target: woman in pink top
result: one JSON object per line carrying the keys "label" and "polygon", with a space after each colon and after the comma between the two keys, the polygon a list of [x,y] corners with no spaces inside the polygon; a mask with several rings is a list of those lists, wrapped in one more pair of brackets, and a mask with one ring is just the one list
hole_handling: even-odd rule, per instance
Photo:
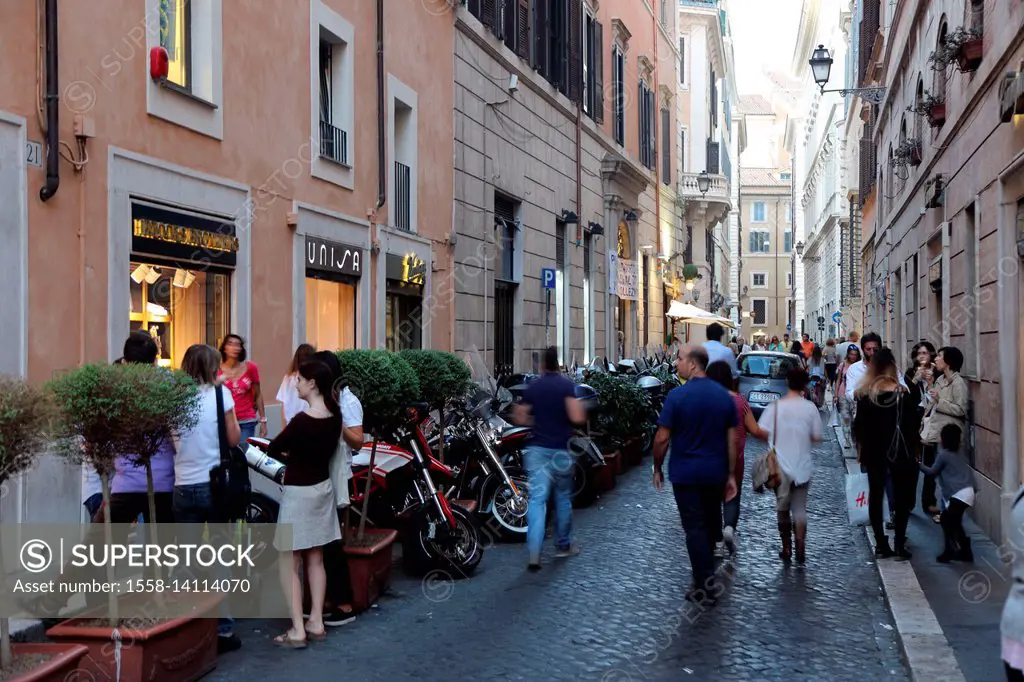
{"label": "woman in pink top", "polygon": [[[740,500],[744,470],[744,451],[746,440],[748,434],[764,440],[768,439],[768,433],[759,426],[746,399],[735,391],[735,381],[730,367],[724,362],[714,362],[709,365],[706,371],[706,376],[723,386],[730,394],[735,402],[738,418],[735,431],[737,459],[735,470],[736,496],[732,499],[723,503],[723,544],[734,554],[736,549],[735,535],[740,513]],[[716,547],[716,553],[720,552]]]}
{"label": "woman in pink top", "polygon": [[244,444],[246,439],[257,435],[257,425],[259,437],[267,437],[267,423],[258,367],[253,361],[248,361],[244,340],[236,334],[227,334],[219,347],[222,362],[218,377],[231,392],[234,402],[235,412],[241,431],[241,439]]}

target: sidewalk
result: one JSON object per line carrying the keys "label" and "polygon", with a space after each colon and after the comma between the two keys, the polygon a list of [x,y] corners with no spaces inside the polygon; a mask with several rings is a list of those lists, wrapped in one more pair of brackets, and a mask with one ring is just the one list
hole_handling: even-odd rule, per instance
{"label": "sidewalk", "polygon": [[[878,563],[879,572],[904,648],[904,652],[914,680],[965,680],[969,682],[990,682],[1006,678],[1000,656],[999,624],[1002,608],[1010,586],[1009,569],[1000,559],[997,546],[965,515],[965,529],[971,538],[975,559],[973,565],[956,562],[943,565],[934,560],[943,549],[943,535],[940,526],[921,510],[919,503],[911,516],[908,532],[909,549],[914,553],[910,562],[883,561]],[[852,448],[844,448],[848,472],[859,472]],[[865,533],[873,545],[873,537],[869,527],[865,527]],[[842,445],[841,430],[837,425],[835,434]]]}

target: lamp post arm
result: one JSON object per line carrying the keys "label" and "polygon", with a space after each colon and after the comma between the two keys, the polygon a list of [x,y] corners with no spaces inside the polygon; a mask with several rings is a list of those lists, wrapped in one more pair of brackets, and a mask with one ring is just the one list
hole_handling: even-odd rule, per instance
{"label": "lamp post arm", "polygon": [[858,96],[867,101],[877,105],[882,103],[885,98],[888,89],[884,87],[869,87],[865,88],[848,88],[827,90],[822,87],[821,94],[832,93],[837,93],[844,97],[850,95]]}

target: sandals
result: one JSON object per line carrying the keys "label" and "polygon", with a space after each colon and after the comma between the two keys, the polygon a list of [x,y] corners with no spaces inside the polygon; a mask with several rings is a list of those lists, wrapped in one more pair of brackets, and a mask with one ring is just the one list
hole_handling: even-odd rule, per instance
{"label": "sandals", "polygon": [[327,637],[326,626],[322,626],[320,631],[316,631],[309,629],[307,624],[305,631],[306,639],[316,642],[326,641]]}
{"label": "sandals", "polygon": [[305,638],[301,639],[294,639],[289,636],[289,632],[286,632],[273,639],[273,643],[277,646],[282,648],[297,649],[302,649],[307,648],[308,644]]}

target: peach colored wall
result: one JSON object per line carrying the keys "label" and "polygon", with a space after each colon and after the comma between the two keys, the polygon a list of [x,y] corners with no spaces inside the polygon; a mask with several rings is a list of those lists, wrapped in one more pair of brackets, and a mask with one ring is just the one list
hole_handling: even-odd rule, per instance
{"label": "peach colored wall", "polygon": [[[102,0],[91,4],[61,3],[59,44],[61,103],[60,139],[74,145],[72,115],[84,111],[95,121],[96,138],[88,141],[89,162],[84,173],[87,301],[85,359],[107,360],[107,147],[115,146],[249,185],[260,209],[252,227],[252,333],[268,378],[281,376],[292,350],[291,325],[279,321],[291,316],[291,273],[292,233],[285,218],[295,199],[362,219],[375,206],[377,195],[377,141],[375,3],[368,0],[325,0],[326,4],[346,18],[355,28],[355,127],[351,134],[356,152],[354,192],[310,177],[308,165],[292,180],[280,171],[285,161],[310,154],[303,146],[310,140],[309,44],[310,9],[309,2],[263,3],[223,0],[223,142],[146,114],[148,58],[144,44],[144,0]],[[385,20],[385,69],[418,92],[418,234],[435,240],[435,259],[444,263],[450,256],[437,242],[452,228],[452,16],[433,2],[387,2]],[[62,160],[60,190],[44,205],[37,196],[46,176],[41,169],[29,168],[29,374],[33,380],[44,380],[56,369],[78,363],[78,239],[81,176]],[[5,9],[0,32],[0,108],[28,118],[28,139],[44,141],[36,115],[36,3],[18,3]],[[451,348],[451,323],[447,314],[434,317],[431,345],[436,348]],[[366,267],[363,284],[372,285],[371,269]],[[255,192],[269,181],[270,192]],[[378,214],[386,221],[387,205]]]}

